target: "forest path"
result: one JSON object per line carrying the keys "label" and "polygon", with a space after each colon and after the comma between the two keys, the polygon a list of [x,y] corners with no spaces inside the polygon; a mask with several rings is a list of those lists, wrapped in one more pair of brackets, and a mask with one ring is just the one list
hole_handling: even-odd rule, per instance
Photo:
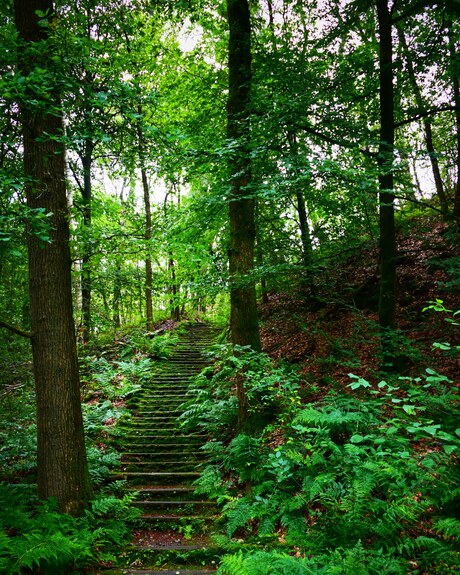
{"label": "forest path", "polygon": [[124,575],[159,574],[203,575],[214,572],[218,557],[218,550],[213,548],[204,534],[216,519],[217,510],[214,503],[196,496],[191,483],[200,476],[200,469],[205,462],[201,447],[207,439],[200,431],[184,432],[180,425],[181,406],[195,376],[211,362],[203,354],[215,340],[218,331],[208,324],[194,323],[186,326],[169,358],[160,362],[158,375],[154,375],[130,403],[133,415],[122,427],[122,442],[121,475],[127,482],[128,490],[138,492],[133,504],[142,510],[142,528],[136,531],[134,544],[126,553],[125,561],[128,567],[110,573]]}

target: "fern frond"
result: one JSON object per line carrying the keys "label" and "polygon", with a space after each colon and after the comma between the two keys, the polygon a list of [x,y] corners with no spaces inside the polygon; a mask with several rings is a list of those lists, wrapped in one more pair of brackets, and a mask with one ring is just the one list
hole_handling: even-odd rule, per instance
{"label": "fern frond", "polygon": [[435,531],[447,537],[456,538],[458,541],[460,538],[460,520],[453,518],[444,518],[436,521],[434,525]]}
{"label": "fern frond", "polygon": [[226,555],[222,558],[221,563],[217,572],[217,575],[249,575],[247,570],[244,565],[244,559],[241,551],[236,554],[232,555]]}
{"label": "fern frond", "polygon": [[255,508],[243,499],[235,500],[230,502],[224,507],[223,512],[224,516],[226,516],[228,520],[227,527],[227,534],[231,537],[237,529],[245,526],[249,521],[255,517]]}

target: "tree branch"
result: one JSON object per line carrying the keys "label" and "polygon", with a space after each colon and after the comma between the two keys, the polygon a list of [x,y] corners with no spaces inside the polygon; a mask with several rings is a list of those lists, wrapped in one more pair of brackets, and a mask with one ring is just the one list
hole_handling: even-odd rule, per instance
{"label": "tree branch", "polygon": [[433,116],[438,113],[448,111],[456,111],[456,105],[449,106],[451,105],[447,105],[445,106],[441,106],[424,111],[419,113],[414,116],[405,119],[395,123],[395,128],[397,128],[427,117]]}
{"label": "tree branch", "polygon": [[0,328],[5,328],[14,333],[18,335],[29,339],[33,337],[33,334],[30,332],[26,332],[7,323],[1,320],[0,321]]}

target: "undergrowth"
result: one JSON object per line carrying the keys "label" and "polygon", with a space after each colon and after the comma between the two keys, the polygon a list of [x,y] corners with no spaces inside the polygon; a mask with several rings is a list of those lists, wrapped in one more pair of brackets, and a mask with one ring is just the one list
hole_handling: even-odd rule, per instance
{"label": "undergrowth", "polygon": [[[456,548],[460,527],[460,471],[458,463],[460,432],[458,425],[458,391],[452,381],[428,368],[418,377],[391,377],[373,383],[351,373],[348,389],[333,388],[313,401],[306,402],[303,398],[313,396],[309,387],[292,369],[282,364],[277,365],[265,355],[239,349],[236,354],[221,348],[221,357],[213,368],[202,373],[192,391],[199,398],[188,402],[183,425],[200,426],[214,438],[205,447],[211,463],[197,482],[197,492],[218,499],[226,524],[227,536],[256,541],[263,545],[284,544],[286,552],[237,553],[224,558],[218,574],[244,575],[288,573],[387,574],[448,573],[460,569],[460,556]],[[234,386],[236,372],[243,374],[252,414],[259,412],[266,423],[260,433],[235,435],[237,413]]]}
{"label": "undergrowth", "polygon": [[130,536],[130,526],[140,513],[130,505],[133,495],[118,498],[102,492],[91,504],[83,517],[76,518],[58,512],[56,500],[37,502],[34,490],[30,487],[23,485],[10,485],[0,484],[0,523],[2,527],[0,534],[0,574],[11,575],[29,572],[59,575],[66,573],[81,573],[80,569],[90,564],[114,561],[120,546],[127,542]]}
{"label": "undergrowth", "polygon": [[0,533],[0,573],[7,575],[30,573],[62,574],[79,573],[87,565],[113,562],[122,546],[130,538],[132,526],[141,513],[130,504],[134,495],[123,495],[121,486],[112,482],[109,488],[103,488],[109,474],[118,464],[119,455],[112,445],[118,433],[116,423],[129,416],[126,401],[138,391],[154,370],[154,358],[168,356],[176,338],[168,334],[151,339],[135,332],[132,337],[125,337],[122,345],[114,341],[106,354],[110,359],[96,352],[81,358],[82,405],[89,469],[93,485],[98,489],[83,517],[75,518],[59,513],[55,500],[37,501],[35,482],[36,471],[36,450],[35,399],[32,383],[17,386],[0,396]]}

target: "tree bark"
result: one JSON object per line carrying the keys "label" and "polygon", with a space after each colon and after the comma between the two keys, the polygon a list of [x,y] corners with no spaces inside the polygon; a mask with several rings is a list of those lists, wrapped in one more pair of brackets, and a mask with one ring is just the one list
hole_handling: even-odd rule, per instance
{"label": "tree bark", "polygon": [[172,252],[169,253],[168,269],[170,273],[170,292],[171,296],[170,301],[170,310],[171,317],[174,321],[179,322],[181,317],[181,312],[179,302],[179,287],[177,283],[176,272],[176,266],[173,257]]}
{"label": "tree bark", "polygon": [[[230,321],[231,337],[234,345],[248,346],[255,350],[261,350],[255,284],[251,276],[254,266],[255,224],[255,200],[250,194],[251,170],[249,152],[249,114],[251,75],[251,27],[248,0],[227,0],[227,14],[229,29],[229,90],[227,106],[227,138],[236,145],[235,150],[229,159],[230,179],[230,196],[229,207],[230,229],[229,267],[230,277],[230,300],[231,306]],[[238,413],[238,426],[241,430],[250,424],[249,409],[243,374],[239,373],[237,377]]]}
{"label": "tree bark", "polygon": [[249,6],[247,0],[229,0],[227,13],[230,34],[229,41],[229,91],[227,107],[227,135],[230,141],[236,142],[236,151],[229,159],[231,193],[229,205],[230,227],[230,247],[229,254],[231,309],[230,324],[233,344],[250,347],[256,350],[261,349],[257,309],[255,285],[250,276],[254,266],[255,223],[254,218],[254,198],[250,197],[249,185],[251,181],[251,170],[248,152],[249,134],[249,114],[251,71],[251,30]]}
{"label": "tree bark", "polygon": [[[312,296],[316,296],[316,290],[311,267],[313,250],[308,222],[308,218],[304,192],[300,189],[295,190],[297,205],[297,211],[299,219],[299,225],[302,249],[302,261],[304,268],[303,286],[310,292]],[[298,145],[295,133],[288,133],[288,140],[291,153],[297,161],[298,156]],[[299,174],[296,167],[295,175]]]}
{"label": "tree bark", "polygon": [[[73,317],[71,287],[71,261],[69,245],[69,213],[66,195],[64,129],[59,95],[52,87],[44,96],[30,88],[19,103],[23,130],[24,170],[27,181],[26,192],[28,208],[44,210],[50,217],[50,243],[28,234],[30,308],[32,332],[32,344],[36,397],[38,451],[37,455],[38,491],[40,499],[56,497],[61,511],[76,514],[81,513],[91,493],[85,450],[75,332]],[[38,67],[49,72],[54,68],[46,42],[47,28],[40,25],[36,10],[41,10],[51,21],[53,5],[51,0],[14,0],[16,26],[22,43],[17,61],[19,73],[26,77]]]}
{"label": "tree bark", "polygon": [[378,155],[379,177],[379,216],[380,238],[380,270],[379,323],[382,328],[394,328],[396,321],[396,265],[397,257],[394,206],[394,182],[393,171],[395,130],[394,119],[393,53],[392,36],[392,18],[387,0],[377,0],[377,8],[379,31],[379,83],[380,105],[380,142]]}

